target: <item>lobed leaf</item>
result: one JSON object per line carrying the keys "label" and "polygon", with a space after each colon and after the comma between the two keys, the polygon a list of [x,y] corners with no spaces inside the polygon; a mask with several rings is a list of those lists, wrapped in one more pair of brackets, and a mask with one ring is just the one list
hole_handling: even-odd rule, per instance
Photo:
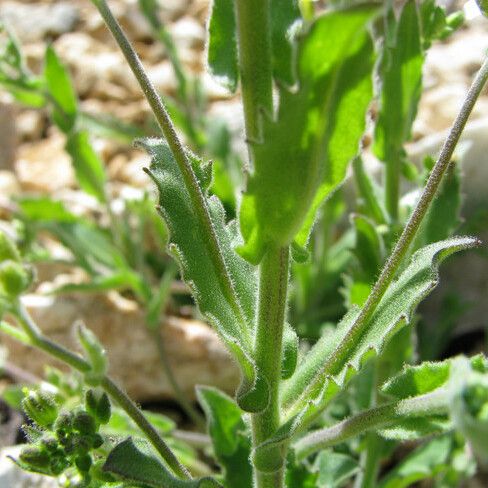
{"label": "lobed leaf", "polygon": [[209,71],[223,86],[233,93],[236,91],[239,77],[238,59],[236,29],[236,19],[234,6],[234,2],[227,0],[213,0],[211,8],[211,14],[208,27],[208,50],[207,54]]}
{"label": "lobed leaf", "polygon": [[243,413],[233,400],[223,393],[216,389],[208,387],[198,387],[198,397],[208,420],[208,429],[212,442],[214,453],[224,472],[223,474],[226,488],[252,487],[252,471],[249,459],[251,449],[248,429],[242,417]]}
{"label": "lobed leaf", "polygon": [[296,237],[300,247],[305,245],[317,211],[324,200],[343,180],[348,163],[358,152],[360,139],[365,127],[365,116],[372,94],[372,71],[374,60],[373,45],[366,28],[375,11],[372,7],[364,6],[346,10],[330,12],[318,18],[307,33],[301,37],[298,47],[297,64],[298,91],[291,91],[283,87],[279,89],[279,104],[276,121],[263,114],[263,141],[251,141],[254,172],[250,177],[240,210],[240,224],[245,243],[239,249],[240,254],[253,263],[258,263],[268,247],[289,245]]}
{"label": "lobed leaf", "polygon": [[239,363],[243,376],[243,382],[238,392],[238,403],[244,410],[259,411],[267,405],[268,399],[266,381],[259,376],[252,358],[252,338],[256,300],[257,281],[255,270],[234,251],[234,247],[240,243],[235,221],[226,225],[224,208],[215,196],[208,197],[207,190],[210,181],[196,160],[192,160],[195,171],[199,178],[200,190],[210,216],[212,229],[218,244],[218,251],[225,263],[225,269],[232,287],[230,288],[214,265],[211,254],[216,252],[199,211],[193,204],[190,194],[185,185],[183,177],[167,145],[159,140],[147,140],[141,143],[151,153],[152,161],[149,173],[158,187],[160,208],[170,233],[169,250],[179,263],[185,280],[191,289],[201,313],[209,320]]}
{"label": "lobed leaf", "polygon": [[409,323],[417,305],[433,290],[439,281],[438,269],[441,262],[452,253],[474,246],[479,242],[475,239],[468,237],[458,237],[426,246],[413,255],[409,264],[394,283],[392,283],[380,302],[370,321],[369,326],[356,343],[352,345],[348,358],[334,371],[323,370],[323,365],[332,356],[343,340],[359,313],[359,308],[355,307],[349,311],[335,330],[325,334],[307,354],[299,365],[294,375],[284,386],[282,392],[282,404],[287,420],[271,439],[257,447],[255,455],[257,459],[265,455],[266,450],[277,444],[287,443],[294,434],[318,415],[358,372],[369,359],[381,353],[388,342],[400,329]]}
{"label": "lobed leaf", "polygon": [[147,442],[138,442],[137,445],[130,437],[115,446],[109,454],[103,467],[103,471],[116,476],[117,478],[130,483],[141,484],[153,488],[212,488],[222,486],[210,477],[192,480],[184,480],[174,477],[163,464],[159,461]]}

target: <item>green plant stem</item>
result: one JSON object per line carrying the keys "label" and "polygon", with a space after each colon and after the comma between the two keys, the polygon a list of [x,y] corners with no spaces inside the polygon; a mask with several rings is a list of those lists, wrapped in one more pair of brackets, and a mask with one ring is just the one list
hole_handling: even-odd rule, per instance
{"label": "green plant stem", "polygon": [[[358,316],[344,338],[336,349],[326,360],[318,373],[317,379],[305,387],[305,392],[299,384],[292,384],[288,392],[295,398],[302,398],[305,393],[317,386],[316,381],[321,381],[322,374],[326,372],[331,375],[337,374],[346,362],[352,350],[369,325],[371,318],[388,287],[394,278],[417,232],[435,197],[443,176],[449,165],[454,151],[477,99],[488,79],[488,57],[478,72],[468,92],[462,107],[453,124],[418,202],[391,253],[381,273]],[[310,423],[314,418],[309,418],[305,423]]]}
{"label": "green plant stem", "polygon": [[179,168],[199,219],[206,229],[208,250],[220,281],[222,291],[233,308],[237,318],[236,322],[240,328],[243,343],[250,346],[251,340],[249,331],[245,326],[245,322],[241,308],[237,300],[233,284],[228,272],[219,244],[206,201],[185,150],[177,134],[174,126],[162,100],[149,79],[137,54],[116,20],[107,4],[106,0],[91,0],[99,11],[107,26],[122,52],[127,62],[138,82],[153,112],[158,124]]}
{"label": "green plant stem", "polygon": [[[152,425],[146,418],[143,413],[121,388],[119,388],[113,380],[106,375],[104,375],[100,384],[107,393],[128,415],[141,430],[151,443],[162,458],[177,476],[184,479],[192,478],[186,468],[180,463],[171,450]],[[16,308],[15,315],[23,329],[29,338],[31,345],[36,347],[53,357],[65,363],[74,369],[82,373],[86,373],[90,372],[91,368],[90,364],[85,360],[79,356],[44,336],[23,305],[19,303]]]}
{"label": "green plant stem", "polygon": [[293,445],[297,460],[302,460],[314,453],[343,442],[348,439],[372,430],[376,430],[407,418],[424,417],[428,415],[436,415],[448,413],[450,397],[448,391],[443,388],[427,394],[386,404],[370,409],[348,418],[330,427],[315,431],[303,437]]}
{"label": "green plant stem", "polygon": [[241,80],[241,87],[247,140],[257,141],[260,137],[260,120],[262,111],[273,114],[272,85],[271,35],[270,16],[270,0],[236,0],[237,25],[239,52],[239,64]]}
{"label": "green plant stem", "polygon": [[[252,414],[252,422],[253,444],[256,447],[273,435],[280,425],[279,389],[281,378],[283,333],[287,301],[287,291],[289,275],[289,246],[269,250],[263,258],[260,269],[258,319],[256,335],[255,354],[255,360],[260,373],[268,383],[269,389],[269,402],[267,407],[263,412]],[[283,482],[284,454],[280,448],[267,450],[268,464],[277,466],[276,471],[271,474],[259,472],[254,473],[258,488],[278,488],[282,486]]]}

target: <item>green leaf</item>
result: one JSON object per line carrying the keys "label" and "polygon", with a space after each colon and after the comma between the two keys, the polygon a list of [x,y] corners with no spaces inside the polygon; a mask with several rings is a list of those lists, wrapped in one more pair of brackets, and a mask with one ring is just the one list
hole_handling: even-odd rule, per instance
{"label": "green leaf", "polygon": [[297,369],[295,374],[284,387],[282,395],[283,405],[289,419],[277,433],[274,440],[264,444],[262,448],[273,443],[283,442],[291,436],[307,418],[313,418],[327,406],[330,402],[358,372],[367,360],[381,353],[390,339],[403,327],[408,324],[419,302],[431,292],[439,281],[438,269],[441,262],[452,253],[477,245],[477,239],[466,237],[459,237],[426,246],[413,255],[409,264],[384,295],[370,320],[368,327],[358,341],[353,345],[347,357],[335,371],[323,371],[324,358],[331,358],[342,342],[359,313],[359,308],[350,309],[335,331],[325,334],[308,353]]}
{"label": "green leaf", "polygon": [[103,471],[112,474],[124,481],[140,484],[153,488],[208,488],[221,487],[213,478],[205,478],[193,480],[184,480],[174,477],[162,463],[157,458],[147,443],[143,442],[138,442],[136,446],[131,437],[118,444],[109,454],[103,467]]}
{"label": "green leaf", "polygon": [[357,460],[348,455],[335,452],[331,450],[322,451],[318,456],[315,463],[315,469],[319,472],[316,486],[319,488],[334,488],[343,486],[345,481],[346,481],[360,470]]}
{"label": "green leaf", "polygon": [[373,46],[366,28],[375,11],[372,7],[362,7],[330,12],[317,19],[306,35],[301,36],[298,50],[297,71],[299,90],[293,93],[283,86],[279,92],[279,106],[276,121],[263,114],[263,140],[251,142],[255,172],[250,176],[240,211],[240,225],[245,244],[239,248],[239,253],[252,263],[258,263],[268,247],[289,245],[296,236],[299,245],[305,246],[317,211],[324,200],[343,180],[348,163],[358,152],[360,139],[365,127],[366,110],[372,95],[372,71],[374,60]]}
{"label": "green leaf", "polygon": [[208,63],[210,72],[216,79],[221,84],[226,88],[233,93],[236,92],[239,76],[237,46],[236,29],[236,20],[234,6],[234,2],[227,0],[213,0],[211,11],[211,15],[208,28]]}
{"label": "green leaf", "polygon": [[214,453],[224,472],[223,474],[226,488],[252,487],[252,470],[250,460],[250,436],[246,425],[242,417],[243,412],[228,396],[216,389],[208,387],[199,387],[197,391],[198,397],[208,419],[208,428],[212,441]]}
{"label": "green leaf", "polygon": [[[158,187],[160,208],[170,234],[169,251],[179,263],[185,280],[190,287],[201,312],[215,328],[241,366],[243,381],[238,392],[238,403],[244,410],[259,410],[265,407],[268,401],[266,384],[259,376],[252,358],[252,342],[251,338],[256,307],[257,280],[255,270],[235,253],[233,247],[240,243],[235,221],[226,225],[224,210],[219,200],[214,196],[208,197],[205,183],[209,184],[195,160],[193,164],[199,178],[200,191],[209,214],[213,237],[207,234],[208,223],[202,220],[202,209],[195,206],[178,166],[166,144],[157,140],[147,140],[142,143],[152,157],[151,167],[149,173]],[[213,256],[217,251],[225,262],[227,277],[217,270]],[[218,249],[214,247],[216,241]]]}
{"label": "green leaf", "polygon": [[363,274],[367,282],[372,282],[381,268],[385,258],[385,249],[382,237],[377,231],[376,227],[372,221],[366,217],[358,214],[353,214],[352,220],[356,236],[356,240],[354,252],[361,266]]}
{"label": "green leaf", "polygon": [[77,98],[68,71],[57,55],[52,46],[48,46],[45,56],[44,76],[50,96],[54,102],[52,112],[53,119],[60,129],[65,133],[69,133],[73,128],[75,124],[77,116]]}
{"label": "green leaf", "polygon": [[17,201],[17,202],[23,218],[33,221],[50,221],[71,223],[76,221],[79,219],[75,215],[68,211],[62,202],[54,200],[48,197],[23,197]]}
{"label": "green leaf", "polygon": [[412,125],[415,118],[422,88],[422,77],[423,55],[420,36],[420,23],[415,0],[409,0],[403,7],[398,23],[392,22],[387,25],[387,39],[381,63],[381,77],[382,81],[379,116],[375,129],[374,144],[373,148],[376,155],[387,164],[397,164],[401,160],[402,148],[404,142],[409,139]]}
{"label": "green leaf", "polygon": [[298,0],[271,0],[270,6],[271,12],[270,18],[271,22],[272,50],[273,74],[276,79],[285,84],[291,86],[295,84],[295,76],[293,59],[294,53],[294,44],[293,33],[290,31],[293,25],[301,19],[301,13],[298,4]]}
{"label": "green leaf", "polygon": [[407,488],[420,481],[433,478],[447,469],[447,464],[449,460],[453,445],[451,436],[443,436],[434,439],[426,444],[421,446],[410,454],[383,479],[380,482],[378,488]]}
{"label": "green leaf", "polygon": [[66,150],[71,157],[78,184],[86,192],[94,196],[101,202],[105,202],[106,198],[105,191],[106,177],[103,164],[94,150],[89,141],[88,131],[78,131],[69,134],[66,144]]}
{"label": "green leaf", "polygon": [[450,237],[461,224],[460,214],[461,204],[461,186],[459,170],[457,164],[452,164],[443,178],[437,197],[433,202],[422,224],[413,247],[418,248],[431,243]]}

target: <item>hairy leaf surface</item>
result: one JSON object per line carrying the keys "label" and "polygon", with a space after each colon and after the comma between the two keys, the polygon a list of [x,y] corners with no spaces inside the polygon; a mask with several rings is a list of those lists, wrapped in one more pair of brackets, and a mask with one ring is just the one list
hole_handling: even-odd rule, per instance
{"label": "hairy leaf surface", "polygon": [[437,284],[439,279],[438,270],[440,263],[448,256],[454,252],[474,246],[479,242],[475,238],[459,237],[433,244],[422,248],[413,255],[409,264],[394,283],[392,283],[380,302],[369,323],[368,327],[360,338],[353,344],[346,360],[334,371],[323,370],[323,365],[335,352],[343,340],[359,313],[359,308],[353,308],[348,312],[335,331],[325,334],[307,354],[299,365],[295,374],[284,386],[282,394],[282,402],[289,419],[277,432],[274,438],[258,447],[256,453],[257,459],[268,448],[274,444],[285,443],[304,423],[316,417],[358,372],[367,360],[380,354],[391,337],[410,321],[412,315],[420,301],[428,295]]}
{"label": "hairy leaf surface", "polygon": [[153,488],[214,488],[222,486],[211,478],[206,478],[191,480],[184,480],[174,477],[162,463],[157,458],[155,454],[147,442],[139,442],[136,444],[132,438],[128,438],[117,445],[109,454],[103,467],[104,471],[112,474],[118,477],[124,481],[140,484]]}
{"label": "hairy leaf surface", "polygon": [[211,255],[215,250],[199,212],[194,206],[178,166],[166,144],[157,140],[147,140],[142,143],[152,156],[150,174],[158,188],[160,208],[170,233],[169,250],[179,263],[182,269],[184,278],[191,289],[200,310],[214,326],[241,366],[244,381],[238,393],[239,405],[246,410],[260,410],[267,405],[267,387],[257,374],[251,355],[257,284],[255,270],[234,251],[234,246],[240,243],[235,222],[226,224],[224,210],[219,200],[214,196],[208,197],[206,193],[210,180],[197,161],[193,159],[194,170],[199,178],[200,189],[209,213],[212,227],[232,288],[229,288],[215,267]]}

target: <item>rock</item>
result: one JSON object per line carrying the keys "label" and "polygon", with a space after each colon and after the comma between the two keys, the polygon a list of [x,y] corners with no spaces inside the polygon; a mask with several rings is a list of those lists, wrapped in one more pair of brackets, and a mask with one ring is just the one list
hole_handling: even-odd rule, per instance
{"label": "rock", "polygon": [[151,187],[151,183],[149,177],[143,170],[144,167],[149,167],[150,163],[150,158],[148,154],[140,151],[132,151],[129,159],[123,154],[118,155],[110,162],[109,171],[113,179],[128,184],[137,188],[147,189]]}
{"label": "rock", "polygon": [[17,114],[15,124],[18,138],[20,142],[32,141],[41,139],[42,135],[46,128],[47,124],[47,119],[45,114],[42,110],[26,109],[21,111]]}
{"label": "rock", "polygon": [[0,149],[0,169],[11,169],[15,160],[15,155],[17,142],[17,138],[14,114],[15,111],[13,105],[0,103]]}
{"label": "rock", "polygon": [[205,28],[197,21],[193,17],[185,16],[177,21],[169,27],[169,29],[174,41],[178,47],[189,48],[198,48],[203,49],[206,36]]}
{"label": "rock", "polygon": [[148,76],[158,91],[165,94],[175,94],[177,87],[177,82],[173,67],[169,61],[166,60],[148,68],[147,71]]}
{"label": "rock", "polygon": [[[145,328],[143,314],[135,302],[124,299],[115,293],[103,294],[69,294],[61,296],[28,295],[24,300],[34,319],[45,333],[56,341],[72,348],[76,347],[72,332],[72,323],[81,320],[94,331],[107,350],[110,364],[110,371],[114,378],[122,384],[132,398],[140,402],[173,398],[173,393],[163,372],[155,344],[149,339]],[[230,393],[234,392],[239,377],[237,368],[214,331],[202,322],[169,316],[161,327],[168,358],[181,387],[190,398],[195,398],[195,384],[213,385]],[[42,353],[6,339],[9,355],[14,363],[38,375],[42,374],[44,364],[54,362]]]}
{"label": "rock", "polygon": [[22,144],[19,148],[18,156],[15,166],[16,173],[23,190],[28,191],[47,192],[51,192],[74,185],[75,179],[70,159],[64,149],[65,137],[58,133],[54,133],[51,137],[35,142]]}
{"label": "rock", "polygon": [[8,217],[13,208],[11,199],[12,197],[20,194],[20,186],[14,173],[10,171],[6,170],[0,170],[0,217]]}
{"label": "rock", "polygon": [[[54,46],[62,60],[69,65],[77,92],[80,97],[84,97],[92,95],[103,95],[103,98],[127,102],[132,98],[141,98],[141,93],[137,83],[121,54],[112,43],[107,45],[92,38],[85,33],[77,32],[64,35],[55,42]],[[106,88],[109,82],[125,91],[116,90],[112,95],[110,88]]]}
{"label": "rock", "polygon": [[15,446],[2,449],[0,453],[0,487],[21,488],[59,488],[59,484],[55,478],[40,475],[26,472],[21,469],[13,462],[11,458],[16,458],[19,456],[22,446]]}
{"label": "rock", "polygon": [[24,42],[32,42],[44,39],[49,36],[57,36],[72,30],[80,18],[79,12],[72,2],[64,1],[58,1],[51,3],[39,3],[39,2],[27,4],[15,1],[3,1],[0,7],[0,17],[10,25],[11,25],[18,36]]}

